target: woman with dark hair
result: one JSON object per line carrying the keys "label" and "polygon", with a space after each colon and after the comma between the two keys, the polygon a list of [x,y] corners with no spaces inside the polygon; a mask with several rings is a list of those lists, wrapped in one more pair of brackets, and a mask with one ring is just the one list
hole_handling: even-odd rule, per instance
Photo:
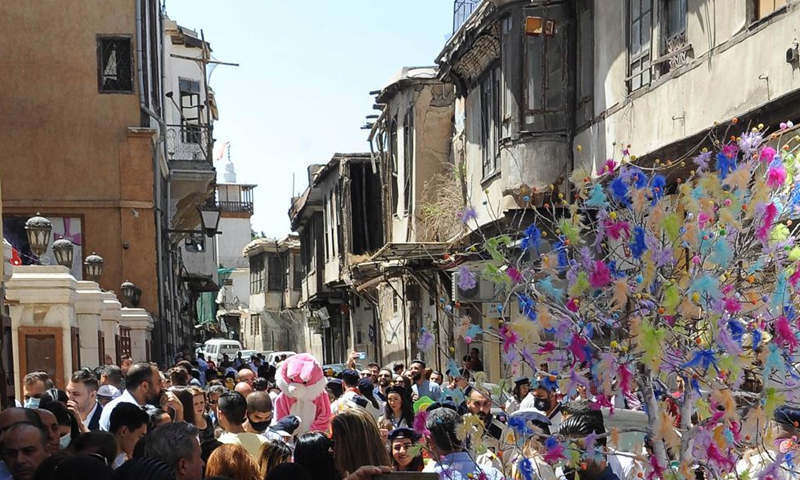
{"label": "woman with dark hair", "polygon": [[527,396],[530,391],[530,380],[526,377],[519,377],[514,380],[514,387],[512,391],[512,397],[507,400],[504,410],[509,415],[519,410],[522,400]]}
{"label": "woman with dark hair", "polygon": [[68,448],[72,442],[80,436],[80,429],[75,418],[64,403],[57,401],[52,401],[48,402],[42,402],[38,408],[49,411],[55,416],[59,426],[60,440],[60,450]]}
{"label": "woman with dark hair", "polygon": [[114,435],[108,432],[98,430],[84,433],[72,442],[71,447],[74,453],[85,455],[94,455],[104,459],[107,465],[112,465],[117,455],[117,443]]}
{"label": "woman with dark hair", "polygon": [[285,442],[278,440],[270,440],[263,444],[261,448],[259,458],[256,459],[259,463],[261,478],[266,478],[270,471],[278,465],[291,461],[292,457],[292,450]]}
{"label": "woman with dark hair", "polygon": [[388,431],[402,427],[411,428],[413,425],[414,417],[413,404],[410,397],[410,391],[400,385],[394,385],[386,388],[386,399],[385,412],[379,419],[379,427]]}
{"label": "woman with dark hair", "polygon": [[172,391],[181,403],[183,406],[183,421],[191,424],[196,425],[196,417],[194,409],[194,401],[192,392],[189,387],[180,387],[172,389]]}
{"label": "woman with dark hair", "polygon": [[40,464],[34,475],[34,480],[82,480],[86,479],[99,480],[111,480],[113,476],[113,472],[101,457],[93,455],[69,455],[62,452],[46,459]]}
{"label": "woman with dark hair", "polygon": [[298,438],[295,446],[294,457],[294,463],[305,467],[315,480],[340,480],[345,476],[338,472],[333,455],[333,443],[325,434],[318,432],[313,432],[302,435]]}

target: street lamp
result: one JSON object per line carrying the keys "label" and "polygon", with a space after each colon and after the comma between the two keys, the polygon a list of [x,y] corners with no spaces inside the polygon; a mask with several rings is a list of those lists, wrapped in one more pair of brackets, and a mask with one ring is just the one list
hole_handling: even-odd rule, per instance
{"label": "street lamp", "polygon": [[138,307],[140,302],[142,290],[133,283],[127,280],[121,284],[121,291],[123,297],[130,306],[134,307]]}
{"label": "street lamp", "polygon": [[207,205],[202,207],[197,207],[201,218],[202,230],[208,237],[213,238],[218,232],[218,228],[221,215],[221,210],[216,206],[211,206]]}
{"label": "street lamp", "polygon": [[46,251],[49,244],[52,228],[52,223],[47,219],[43,217],[38,211],[36,216],[32,217],[26,221],[25,228],[31,252],[37,257],[37,263],[41,264],[41,257]]}
{"label": "street lamp", "polygon": [[72,271],[73,263],[73,257],[74,245],[69,239],[63,238],[53,242],[52,248],[56,261],[59,265],[63,266]]}
{"label": "street lamp", "polygon": [[89,281],[99,282],[100,277],[103,271],[104,261],[102,257],[93,252],[93,253],[85,258],[84,263],[84,278]]}

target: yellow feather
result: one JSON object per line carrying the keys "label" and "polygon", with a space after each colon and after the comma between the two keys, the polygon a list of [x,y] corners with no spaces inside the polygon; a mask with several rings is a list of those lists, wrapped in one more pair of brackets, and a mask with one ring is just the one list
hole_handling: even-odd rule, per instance
{"label": "yellow feather", "polygon": [[649,202],[645,194],[645,189],[637,189],[633,191],[632,200],[633,209],[636,214],[641,214],[645,209]]}
{"label": "yellow feather", "polygon": [[544,329],[550,329],[552,325],[552,316],[545,304],[540,303],[537,308],[537,313],[539,322]]}
{"label": "yellow feather", "polygon": [[674,427],[675,418],[670,415],[667,411],[661,410],[659,417],[657,418],[656,425],[654,429],[654,435],[655,439],[664,441],[667,446],[675,452],[679,450],[680,446],[680,439]]}
{"label": "yellow feather", "polygon": [[648,218],[648,226],[651,231],[661,231],[663,227],[663,221],[665,216],[665,212],[663,208],[658,204],[656,207],[652,209]]}
{"label": "yellow feather", "polygon": [[699,210],[699,205],[692,194],[693,187],[690,183],[685,183],[680,186],[679,191],[679,195],[684,206],[685,211],[697,214]]}
{"label": "yellow feather", "polygon": [[612,427],[609,433],[609,443],[614,449],[619,448],[620,440],[620,433],[618,428],[616,427]]}
{"label": "yellow feather", "polygon": [[736,403],[734,398],[729,389],[725,388],[726,389],[716,389],[712,391],[711,398],[718,404],[717,408],[721,407],[724,408],[725,412],[723,419],[731,421],[738,421],[740,419],[736,409]]}
{"label": "yellow feather", "polygon": [[697,249],[699,244],[699,240],[698,227],[696,222],[692,221],[693,222],[688,222],[685,226],[685,232],[683,237],[688,243],[692,248]]}
{"label": "yellow feather", "polygon": [[748,202],[749,206],[745,219],[748,219],[753,217],[756,211],[755,206],[769,201],[770,195],[770,191],[766,184],[765,179],[762,177],[757,179],[752,189],[752,195]]}
{"label": "yellow feather", "polygon": [[728,226],[737,230],[742,230],[742,225],[736,218],[734,214],[730,208],[721,208],[719,211],[719,218],[722,223]]}
{"label": "yellow feather", "polygon": [[735,170],[728,175],[725,180],[724,184],[737,189],[744,192],[747,188],[751,177],[751,173],[750,168],[742,167]]}

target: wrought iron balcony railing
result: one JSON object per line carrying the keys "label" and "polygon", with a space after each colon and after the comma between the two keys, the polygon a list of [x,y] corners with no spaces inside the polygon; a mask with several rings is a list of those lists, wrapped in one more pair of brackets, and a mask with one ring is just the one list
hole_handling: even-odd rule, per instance
{"label": "wrought iron balcony railing", "polygon": [[217,203],[222,212],[233,213],[245,213],[254,214],[254,209],[253,202],[224,201],[219,201]]}
{"label": "wrought iron balcony railing", "polygon": [[166,137],[168,160],[189,161],[199,161],[212,162],[211,154],[208,150],[209,144],[209,128],[204,125],[187,124],[180,125],[167,125]]}
{"label": "wrought iron balcony railing", "polygon": [[484,0],[455,0],[454,3],[453,28],[453,35],[463,25],[473,12],[481,3]]}

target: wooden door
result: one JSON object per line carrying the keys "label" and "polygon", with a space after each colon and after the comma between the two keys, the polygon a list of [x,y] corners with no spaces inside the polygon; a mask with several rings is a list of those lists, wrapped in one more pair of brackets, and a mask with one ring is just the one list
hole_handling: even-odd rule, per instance
{"label": "wooden door", "polygon": [[57,387],[63,389],[66,385],[64,381],[64,365],[62,329],[53,327],[20,327],[18,331],[19,335],[19,344],[20,370],[17,375],[22,386],[26,374],[37,371],[47,372]]}

